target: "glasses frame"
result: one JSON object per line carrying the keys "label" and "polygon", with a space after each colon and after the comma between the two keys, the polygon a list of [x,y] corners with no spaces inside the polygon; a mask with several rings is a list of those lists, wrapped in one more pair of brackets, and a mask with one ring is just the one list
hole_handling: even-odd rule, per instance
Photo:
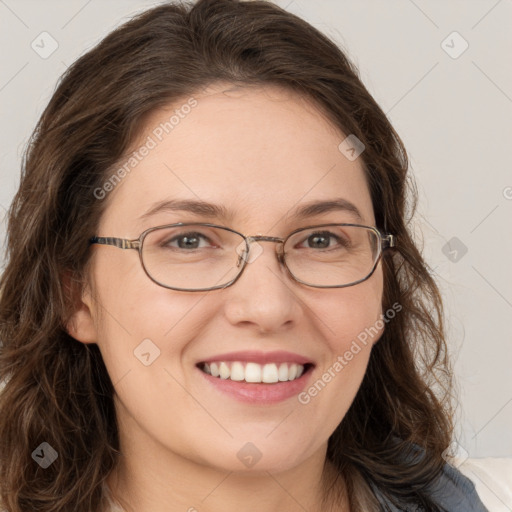
{"label": "glasses frame", "polygon": [[[284,238],[259,235],[255,236],[248,236],[228,227],[210,223],[192,222],[161,225],[146,229],[135,239],[127,239],[112,237],[104,237],[94,236],[88,240],[90,245],[96,244],[113,246],[123,249],[133,249],[138,251],[141,264],[145,273],[154,283],[165,288],[180,291],[207,291],[226,288],[232,285],[239,279],[247,265],[248,261],[247,257],[250,253],[250,243],[257,241],[275,242],[280,244],[276,249],[276,255],[279,263],[283,265],[289,275],[294,281],[313,288],[343,288],[356,285],[369,279],[374,272],[380,260],[385,249],[397,247],[394,235],[387,233],[383,233],[376,227],[359,224],[345,223],[333,223],[313,225],[295,229]],[[147,235],[156,230],[173,227],[188,226],[193,225],[204,226],[223,229],[239,235],[246,243],[246,251],[243,256],[239,255],[237,266],[244,261],[238,273],[232,280],[225,284],[206,288],[192,289],[172,287],[159,282],[149,274],[144,263],[142,253],[144,241]],[[348,226],[365,228],[374,232],[377,236],[379,241],[378,254],[371,270],[364,278],[348,284],[340,285],[312,285],[297,278],[291,271],[285,261],[284,246],[290,237],[299,232],[314,228],[328,227],[329,226]]]}

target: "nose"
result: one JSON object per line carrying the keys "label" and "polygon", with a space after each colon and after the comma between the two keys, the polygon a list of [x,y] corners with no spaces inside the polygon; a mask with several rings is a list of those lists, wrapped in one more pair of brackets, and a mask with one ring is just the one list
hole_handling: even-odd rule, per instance
{"label": "nose", "polygon": [[291,278],[282,262],[281,253],[282,243],[277,250],[274,242],[282,240],[271,237],[254,237],[250,242],[250,249],[243,272],[234,284],[223,291],[226,295],[224,306],[225,315],[229,322],[234,325],[250,327],[261,332],[279,332],[287,329],[298,323],[303,313],[301,303],[298,296],[297,285]]}

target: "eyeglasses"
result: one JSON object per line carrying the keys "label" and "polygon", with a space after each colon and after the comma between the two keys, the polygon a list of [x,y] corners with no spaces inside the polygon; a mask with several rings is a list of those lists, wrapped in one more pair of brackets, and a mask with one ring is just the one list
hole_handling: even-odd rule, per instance
{"label": "eyeglasses", "polygon": [[253,250],[253,258],[248,258],[252,243],[258,241],[279,242],[276,253],[278,260],[286,269],[292,279],[307,286],[319,288],[338,288],[352,286],[367,280],[374,272],[384,249],[396,246],[393,234],[383,234],[375,227],[353,224],[326,224],[296,229],[285,238],[265,236],[246,236],[230,228],[208,223],[179,223],[146,229],[138,238],[133,240],[109,237],[91,237],[89,244],[111,245],[123,249],[137,249],[144,270],[150,279],[162,287],[182,291],[205,291],[228,287],[238,279],[249,262],[254,261],[259,254],[254,254],[254,249],[261,254],[262,248],[257,243]]}

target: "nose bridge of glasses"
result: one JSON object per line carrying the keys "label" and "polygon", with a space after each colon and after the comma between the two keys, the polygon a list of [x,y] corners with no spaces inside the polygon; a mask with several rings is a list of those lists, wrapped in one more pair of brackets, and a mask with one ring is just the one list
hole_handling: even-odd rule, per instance
{"label": "nose bridge of glasses", "polygon": [[[250,236],[244,237],[248,245],[248,249],[250,252],[251,244],[254,242],[262,241],[275,242],[281,244],[277,248],[277,256],[280,263],[284,263],[283,258],[283,249],[285,238],[267,236],[257,235],[255,236]],[[240,266],[241,260],[243,259],[243,255],[239,255],[238,263],[237,266]],[[245,257],[248,258],[248,253]]]}

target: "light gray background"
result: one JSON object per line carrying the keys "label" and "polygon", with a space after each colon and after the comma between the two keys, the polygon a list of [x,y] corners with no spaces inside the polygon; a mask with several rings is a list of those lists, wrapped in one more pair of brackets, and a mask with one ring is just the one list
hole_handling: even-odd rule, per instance
{"label": "light gray background", "polygon": [[[276,0],[277,4],[306,19],[341,45],[358,66],[364,82],[388,116],[407,146],[420,194],[419,210],[413,225],[441,287],[446,301],[450,348],[453,355],[460,393],[457,427],[460,450],[473,457],[512,456],[512,270],[511,216],[512,212],[511,131],[512,119],[512,72],[509,59],[512,54],[512,2],[508,0],[436,0],[348,1]],[[0,34],[2,49],[0,64],[0,241],[6,231],[1,221],[18,185],[21,153],[35,124],[66,67],[130,15],[158,3],[140,0],[0,0]],[[44,30],[58,42],[57,50],[44,60],[31,47],[32,40],[38,42]],[[469,47],[459,56],[466,40]]]}

